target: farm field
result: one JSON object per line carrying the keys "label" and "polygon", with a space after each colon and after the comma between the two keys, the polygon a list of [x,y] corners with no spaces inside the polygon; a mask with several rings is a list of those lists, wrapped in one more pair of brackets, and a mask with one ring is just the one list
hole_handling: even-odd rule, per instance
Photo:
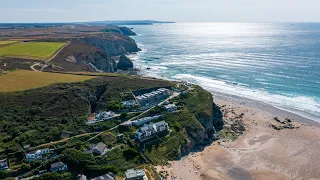
{"label": "farm field", "polygon": [[3,45],[13,43],[18,41],[9,41],[11,40],[5,41],[7,40],[3,41],[0,40],[0,45]]}
{"label": "farm field", "polygon": [[67,43],[55,42],[22,42],[20,43],[15,43],[7,46],[1,47],[0,48],[0,56],[20,57],[21,58],[37,60],[46,60],[52,56],[53,56],[55,52],[56,52],[66,44]]}
{"label": "farm field", "polygon": [[18,71],[13,71],[3,75],[0,75],[0,92],[5,92],[22,91],[30,89],[38,88],[50,85],[56,83],[63,83],[80,82],[95,78],[95,76],[85,76],[79,75],[63,74],[55,73],[39,72],[24,70],[16,70]]}

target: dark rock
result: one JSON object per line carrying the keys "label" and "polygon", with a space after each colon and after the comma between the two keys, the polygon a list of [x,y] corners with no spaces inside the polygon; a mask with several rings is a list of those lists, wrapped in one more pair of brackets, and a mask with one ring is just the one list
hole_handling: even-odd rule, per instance
{"label": "dark rock", "polygon": [[122,33],[123,34],[129,36],[133,36],[137,34],[130,29],[126,27],[119,27],[119,28]]}
{"label": "dark rock", "polygon": [[131,60],[127,57],[125,55],[121,55],[119,59],[119,61],[117,65],[117,69],[124,70],[132,69],[133,68],[133,64],[132,60]]}
{"label": "dark rock", "polygon": [[212,101],[213,111],[212,119],[213,123],[213,125],[216,131],[218,131],[222,129],[224,125],[223,116],[222,112],[220,107],[218,106]]}

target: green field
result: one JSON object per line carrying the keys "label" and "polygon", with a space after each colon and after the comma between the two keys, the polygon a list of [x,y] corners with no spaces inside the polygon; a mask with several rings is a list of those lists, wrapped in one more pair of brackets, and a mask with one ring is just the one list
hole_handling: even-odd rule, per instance
{"label": "green field", "polygon": [[23,70],[17,70],[0,76],[0,92],[22,91],[25,90],[43,87],[46,86],[56,83],[62,83],[79,82],[95,78],[95,76],[83,76],[79,75],[63,74],[55,73],[39,72]]}
{"label": "green field", "polygon": [[40,60],[46,60],[52,56],[53,56],[55,52],[56,52],[66,44],[67,43],[55,42],[23,42],[19,43],[15,43],[7,46],[1,47],[0,48],[0,56],[4,56],[17,57],[29,59]]}
{"label": "green field", "polygon": [[13,43],[18,41],[0,41],[0,45],[3,45]]}

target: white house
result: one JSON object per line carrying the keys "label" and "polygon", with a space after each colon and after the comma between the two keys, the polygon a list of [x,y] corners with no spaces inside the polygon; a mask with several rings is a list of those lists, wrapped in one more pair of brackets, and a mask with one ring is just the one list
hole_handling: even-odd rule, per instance
{"label": "white house", "polygon": [[8,163],[7,159],[2,159],[4,160],[0,160],[0,170],[5,170],[5,171],[9,169]]}
{"label": "white house", "polygon": [[42,156],[51,152],[51,150],[47,148],[43,149],[38,149],[40,150],[30,152],[25,154],[26,158],[27,161],[31,161],[38,160],[42,159]]}
{"label": "white house", "polygon": [[162,100],[163,100],[169,97],[171,93],[172,92],[168,89],[164,88],[161,88],[155,91],[138,96],[136,96],[136,98],[140,106],[149,106],[155,104],[156,104]]}
{"label": "white house", "polygon": [[172,112],[176,112],[177,110],[177,108],[175,104],[169,104],[163,107],[167,110],[165,111]]}
{"label": "white house", "polygon": [[150,122],[157,119],[161,117],[163,115],[159,115],[155,116],[142,118],[134,121],[132,121],[132,125],[137,126],[138,126],[138,127]]}
{"label": "white house", "polygon": [[138,105],[136,101],[134,100],[130,100],[128,101],[122,101],[121,104],[122,106],[127,107],[134,107]]}
{"label": "white house", "polygon": [[125,180],[148,180],[148,179],[144,171],[142,170],[140,170],[130,169],[126,171],[125,174]]}
{"label": "white house", "polygon": [[50,171],[53,172],[55,172],[64,171],[68,169],[68,168],[67,164],[65,164],[61,162],[57,162],[52,164],[51,165]]}
{"label": "white house", "polygon": [[147,125],[146,124],[142,127],[136,132],[136,138],[141,141],[147,140],[147,139],[151,138],[160,133],[167,132],[169,129],[168,123],[164,122],[166,121],[160,121],[162,122],[155,123],[151,123]]}
{"label": "white house", "polygon": [[115,114],[114,112],[110,111],[106,112],[105,110],[104,112],[102,112],[96,115],[96,119],[99,120],[106,120],[114,118]]}

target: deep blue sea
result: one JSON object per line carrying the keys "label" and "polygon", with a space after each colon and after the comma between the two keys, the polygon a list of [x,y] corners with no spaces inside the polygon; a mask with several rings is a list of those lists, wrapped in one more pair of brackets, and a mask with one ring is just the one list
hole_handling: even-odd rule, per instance
{"label": "deep blue sea", "polygon": [[320,23],[214,23],[178,23],[174,24],[162,24],[147,26],[132,26],[134,31],[139,35],[133,37],[138,44],[142,51],[132,56],[136,67],[141,69],[145,75],[168,79],[185,80],[202,86],[212,92],[220,93],[258,100],[320,122]]}

